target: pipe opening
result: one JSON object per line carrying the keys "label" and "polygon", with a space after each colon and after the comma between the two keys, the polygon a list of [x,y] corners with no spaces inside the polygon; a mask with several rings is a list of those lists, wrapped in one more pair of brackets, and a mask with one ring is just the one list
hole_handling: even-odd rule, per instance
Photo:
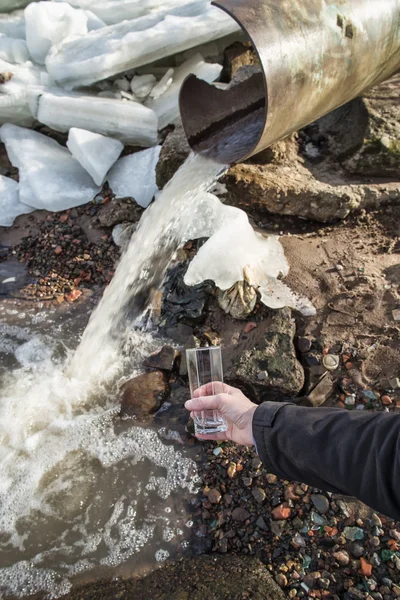
{"label": "pipe opening", "polygon": [[[233,79],[228,89],[222,90],[191,75],[183,83],[180,94],[180,110],[183,127],[190,146],[195,152],[204,153],[224,164],[231,164],[242,160],[253,154],[261,138],[265,128],[267,112],[267,88],[264,74],[260,67],[247,74],[241,75]],[[256,47],[241,23],[224,7],[214,3],[219,8],[225,11],[238,22],[256,51]]]}

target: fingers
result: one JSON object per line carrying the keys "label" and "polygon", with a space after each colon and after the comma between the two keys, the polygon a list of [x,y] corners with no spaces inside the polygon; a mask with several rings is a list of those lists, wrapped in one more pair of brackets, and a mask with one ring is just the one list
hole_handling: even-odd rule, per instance
{"label": "fingers", "polygon": [[201,387],[194,391],[193,397],[196,398],[203,396],[209,396],[216,395],[220,393],[224,393],[229,394],[235,388],[232,388],[226,384],[221,382],[210,382]]}
{"label": "fingers", "polygon": [[205,410],[221,410],[226,403],[226,396],[223,394],[219,394],[217,395],[209,396],[205,396],[194,398],[190,400],[185,403],[185,408],[190,411],[194,411],[197,412]]}

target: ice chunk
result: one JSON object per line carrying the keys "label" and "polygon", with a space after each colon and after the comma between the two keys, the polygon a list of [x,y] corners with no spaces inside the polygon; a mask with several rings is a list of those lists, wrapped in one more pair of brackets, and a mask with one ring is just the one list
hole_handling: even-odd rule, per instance
{"label": "ice chunk", "polygon": [[0,175],[0,226],[11,226],[17,216],[31,212],[35,209],[19,201],[19,184],[11,179]]}
{"label": "ice chunk", "polygon": [[31,2],[36,0],[1,0],[1,11],[5,13],[17,10],[25,7]]}
{"label": "ice chunk", "polygon": [[91,178],[67,149],[61,146],[54,140],[37,132],[10,124],[5,124],[0,129],[1,141],[5,144],[9,159],[13,165],[19,169],[20,189],[20,201],[37,209],[44,209],[55,212],[81,205],[91,201],[99,190],[93,183]]}
{"label": "ice chunk", "polygon": [[156,168],[161,150],[161,146],[157,146],[152,148],[129,155],[120,159],[111,170],[107,178],[109,184],[114,194],[118,197],[133,197],[139,205],[145,208],[149,205],[158,189],[156,183]]}
{"label": "ice chunk", "polygon": [[199,14],[205,11],[210,4],[210,0],[108,0],[104,0],[91,5],[91,9],[107,24],[115,24],[125,20],[132,20],[147,15],[165,11],[169,14],[176,14],[180,16],[189,16],[193,14]]}
{"label": "ice chunk", "polygon": [[140,75],[134,76],[131,81],[130,86],[131,90],[138,99],[144,99],[148,97],[156,83],[156,77],[152,74],[148,74],[146,75]]}
{"label": "ice chunk", "polygon": [[4,34],[0,34],[0,59],[7,61],[14,64],[19,64],[24,63],[30,60],[30,55],[27,46],[26,42],[24,40],[8,37]]}
{"label": "ice chunk", "polygon": [[83,10],[77,10],[66,4],[58,4],[45,1],[30,4],[25,10],[26,38],[29,50],[35,61],[43,65],[47,55],[51,47],[68,37],[73,36],[85,35],[88,31],[87,23],[88,19]]}
{"label": "ice chunk", "polygon": [[170,67],[166,72],[161,78],[158,83],[154,86],[150,93],[151,98],[156,99],[166,92],[167,89],[169,88],[173,81],[174,69]]}
{"label": "ice chunk", "polygon": [[290,306],[307,315],[315,314],[315,309],[309,300],[294,293],[281,279],[289,273],[289,266],[285,257],[283,248],[277,236],[264,236],[255,232],[249,222],[246,213],[239,209],[222,204],[216,196],[202,193],[198,196],[196,214],[191,217],[191,225],[186,228],[184,240],[205,237],[209,237],[190,264],[184,281],[188,285],[195,285],[205,280],[213,280],[222,291],[232,287],[236,282],[245,280],[259,291],[262,301],[265,305],[275,309]]}
{"label": "ice chunk", "polygon": [[0,124],[7,122],[17,124],[29,126],[33,125],[33,119],[29,106],[27,96],[27,86],[40,84],[42,70],[31,63],[25,63],[22,65],[15,65],[0,59],[0,73],[5,74],[9,74],[9,80],[0,85]]}
{"label": "ice chunk", "polygon": [[90,174],[95,183],[100,186],[104,181],[105,176],[120,155],[124,146],[120,141],[110,138],[88,131],[76,128],[70,128],[67,146],[72,154],[86,171]]}
{"label": "ice chunk", "polygon": [[24,13],[21,9],[20,11],[16,11],[9,14],[0,14],[0,33],[12,38],[21,39],[25,40],[25,22]]}
{"label": "ice chunk", "polygon": [[87,25],[88,31],[96,30],[106,26],[106,24],[96,15],[91,11],[89,10],[84,10],[84,12],[87,18]]}
{"label": "ice chunk", "polygon": [[167,16],[161,20],[159,16],[145,17],[111,26],[94,31],[83,37],[65,41],[62,45],[54,46],[50,51],[46,60],[47,69],[54,80],[65,87],[72,88],[93,83],[121,72],[141,66],[224,36],[239,30],[239,26],[231,17],[212,5],[202,15],[190,17]]}
{"label": "ice chunk", "polygon": [[157,141],[157,128],[158,120],[154,111],[138,103],[124,101],[96,96],[83,95],[78,93],[70,93],[62,91],[53,90],[48,92],[39,93],[38,105],[34,115],[39,122],[43,123],[57,131],[66,132],[72,127],[76,127],[104,135],[118,138],[123,142],[134,144],[145,147],[155,145]]}
{"label": "ice chunk", "polygon": [[147,106],[153,109],[158,116],[159,122],[159,129],[161,130],[169,124],[174,124],[179,117],[179,93],[183,82],[189,74],[195,74],[199,78],[211,83],[218,78],[222,70],[222,66],[218,64],[214,64],[206,63],[201,54],[197,54],[190,59],[175,70],[173,81],[164,94],[157,98],[148,100]]}

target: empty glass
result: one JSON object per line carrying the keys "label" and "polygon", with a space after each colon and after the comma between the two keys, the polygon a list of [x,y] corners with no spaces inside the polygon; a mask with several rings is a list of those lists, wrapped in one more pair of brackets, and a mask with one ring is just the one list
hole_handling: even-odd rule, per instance
{"label": "empty glass", "polygon": [[[209,348],[190,349],[186,351],[187,364],[191,397],[193,398],[195,390],[207,384],[210,384],[207,395],[214,395],[224,392],[222,359],[220,347],[207,347]],[[194,413],[195,433],[205,435],[220,432],[225,432],[228,426],[225,418],[216,410],[207,410]]]}

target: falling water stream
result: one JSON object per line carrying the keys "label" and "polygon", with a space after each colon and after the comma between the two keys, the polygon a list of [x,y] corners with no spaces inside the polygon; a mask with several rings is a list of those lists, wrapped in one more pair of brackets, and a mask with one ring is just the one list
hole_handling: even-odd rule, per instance
{"label": "falling water stream", "polygon": [[0,372],[0,597],[23,597],[39,593],[46,597],[56,598],[69,591],[74,577],[129,563],[130,569],[163,560],[188,544],[190,525],[187,506],[198,487],[196,464],[187,449],[168,444],[156,428],[142,428],[119,417],[118,390],[123,381],[139,372],[142,359],[160,344],[150,330],[142,331],[138,325],[152,288],[160,286],[167,266],[196,216],[196,195],[212,186],[225,167],[203,156],[191,155],[157,199],[144,214],[107,290],[91,318],[76,349],[82,325],[67,319],[61,323],[46,313],[32,315],[21,311],[0,310],[0,357],[8,360]]}

